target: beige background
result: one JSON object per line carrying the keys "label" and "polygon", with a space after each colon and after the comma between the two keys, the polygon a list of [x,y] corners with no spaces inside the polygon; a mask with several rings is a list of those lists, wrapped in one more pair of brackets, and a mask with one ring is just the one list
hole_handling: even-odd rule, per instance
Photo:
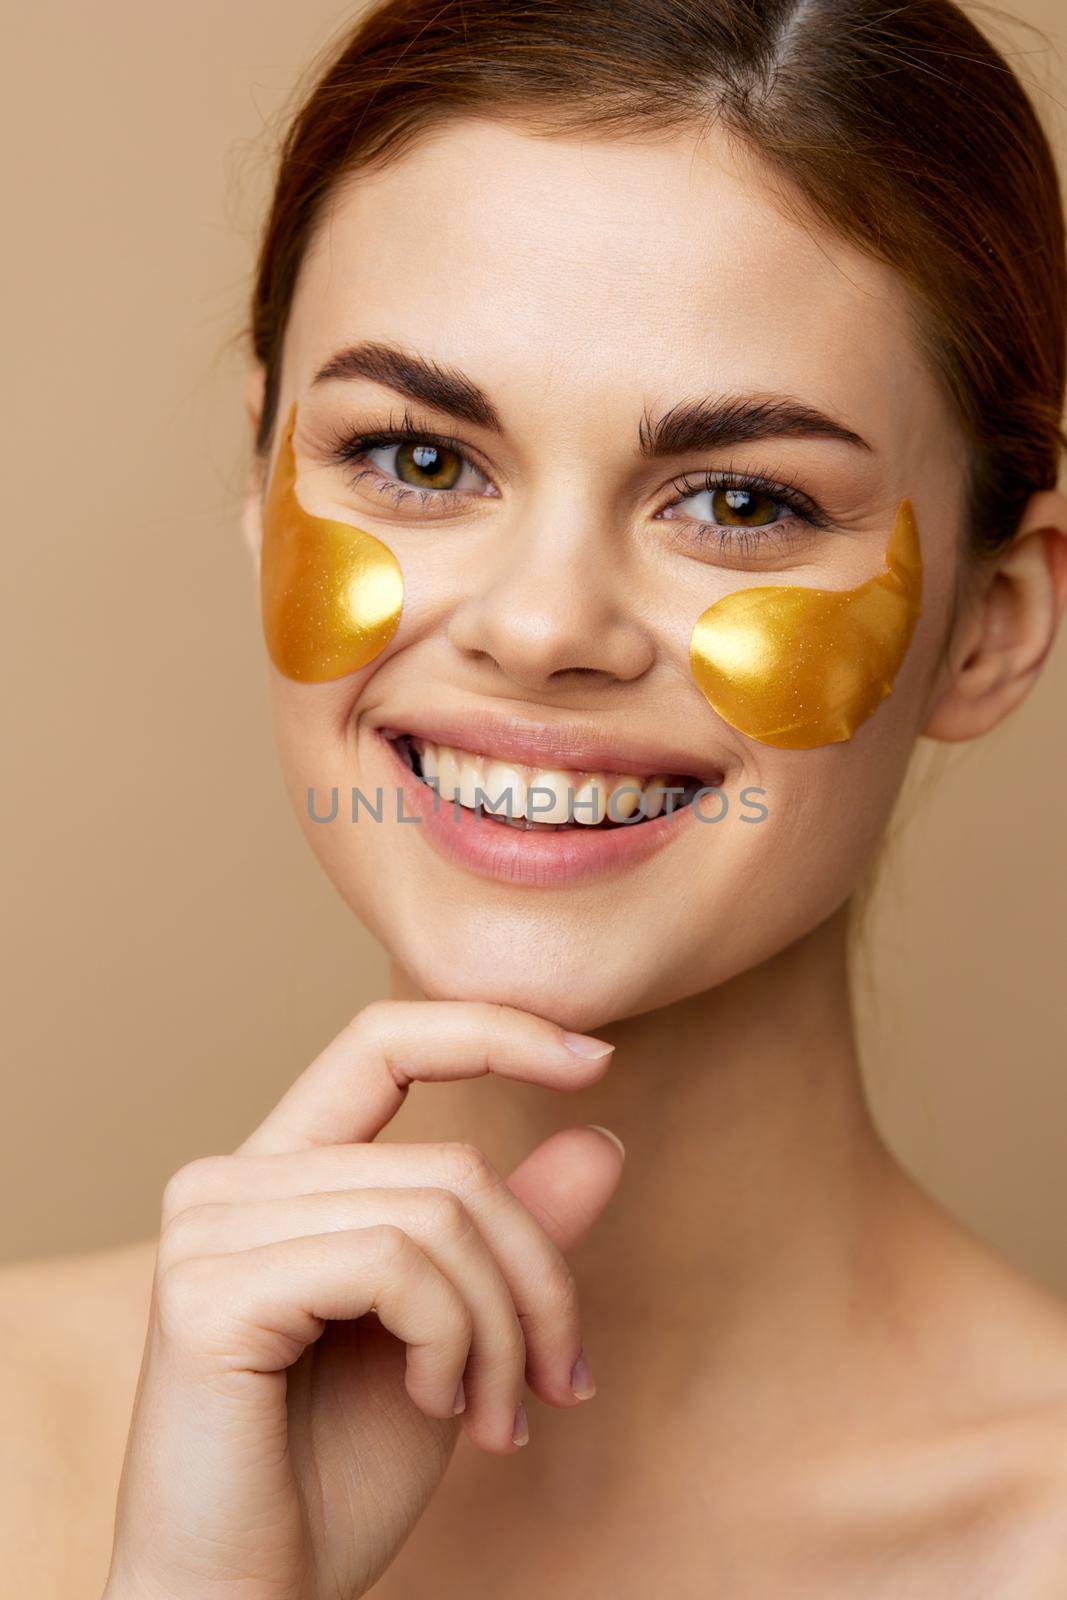
{"label": "beige background", "polygon": [[[180,8],[123,0],[45,0],[16,10],[3,94],[5,254],[4,670],[10,708],[3,801],[6,869],[4,1114],[0,1139],[0,1255],[16,1257],[96,1246],[153,1232],[162,1182],[185,1159],[236,1144],[300,1069],[385,980],[386,961],[315,866],[286,807],[268,730],[255,602],[236,512],[247,448],[239,399],[247,276],[279,112],[299,73],[353,10],[325,0],[187,0]],[[1067,1016],[1064,954],[1067,645],[1062,641],[1031,703],[983,745],[954,750],[893,851],[867,943],[876,1000],[863,1000],[863,1030],[873,1096],[893,1144],[933,1190],[1022,1264],[1067,1291]],[[1012,49],[1063,149],[1066,29],[1058,0],[1016,0],[1015,10],[1050,36],[1011,33]]]}

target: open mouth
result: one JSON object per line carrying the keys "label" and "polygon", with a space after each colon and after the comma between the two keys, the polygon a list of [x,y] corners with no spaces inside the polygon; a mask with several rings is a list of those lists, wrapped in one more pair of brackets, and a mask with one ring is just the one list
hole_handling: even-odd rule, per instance
{"label": "open mouth", "polygon": [[501,825],[525,831],[611,830],[623,827],[636,829],[652,819],[687,807],[698,793],[716,785],[691,774],[664,773],[645,775],[530,767],[437,743],[417,735],[381,729],[403,761],[420,781],[437,791],[439,797]]}

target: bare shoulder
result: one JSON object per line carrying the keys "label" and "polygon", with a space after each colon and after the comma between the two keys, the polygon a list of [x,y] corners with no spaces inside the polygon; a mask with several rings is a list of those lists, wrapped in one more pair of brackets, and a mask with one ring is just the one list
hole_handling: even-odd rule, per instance
{"label": "bare shoulder", "polygon": [[1067,1593],[1067,1330],[1060,1348],[1046,1354],[1049,1392],[1037,1398],[1031,1409],[993,1420],[989,1427],[992,1457],[999,1465],[999,1492],[990,1510],[991,1521],[1005,1530],[1001,1556],[1004,1567],[1004,1593],[1010,1596],[1018,1595],[1023,1600],[1057,1600]]}
{"label": "bare shoulder", "polygon": [[154,1241],[117,1249],[10,1265],[0,1270],[0,1412],[5,1420],[0,1435],[0,1555],[7,1578],[19,1580],[16,1591],[45,1599],[99,1596],[106,1572],[114,1501],[143,1346],[151,1286]]}
{"label": "bare shoulder", "polygon": [[938,1566],[973,1585],[970,1592],[997,1594],[998,1600],[1058,1600],[1067,1593],[1067,1300],[964,1227],[953,1226],[952,1246],[941,1259],[942,1285],[925,1284],[928,1299],[937,1305],[936,1336],[924,1354],[924,1372],[936,1427],[914,1432],[905,1446],[903,1481],[920,1536]]}
{"label": "bare shoulder", "polygon": [[[940,1439],[936,1467],[929,1461],[933,1492],[930,1499],[936,1514],[919,1522],[919,1547],[931,1560],[932,1570],[963,1584],[962,1592],[995,1594],[999,1600],[1061,1600],[1067,1592],[1067,1395],[1048,1394],[1029,1408],[951,1430]],[[1067,1388],[1067,1347],[1059,1378]],[[918,1461],[916,1475],[921,1483],[925,1464]]]}
{"label": "bare shoulder", "polygon": [[840,1594],[862,1593],[870,1600],[967,1594],[996,1596],[1000,1600],[1061,1600],[1067,1593],[1067,1302],[918,1188],[904,1191],[882,1288],[885,1311],[865,1361],[869,1379],[850,1393],[849,1421],[820,1449],[806,1448],[796,1472],[795,1524],[814,1539]]}

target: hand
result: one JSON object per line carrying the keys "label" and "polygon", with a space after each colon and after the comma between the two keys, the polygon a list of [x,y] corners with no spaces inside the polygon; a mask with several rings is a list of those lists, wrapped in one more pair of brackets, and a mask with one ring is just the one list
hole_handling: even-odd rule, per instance
{"label": "hand", "polygon": [[582,1345],[574,1279],[563,1254],[590,1229],[618,1185],[622,1162],[617,1145],[592,1127],[574,1126],[545,1139],[505,1181],[477,1148],[463,1143],[375,1144],[414,1081],[443,1081],[492,1073],[560,1089],[582,1089],[602,1076],[612,1056],[575,1053],[556,1024],[505,1006],[454,1001],[378,1001],[365,1008],[304,1072],[257,1130],[233,1155],[197,1159],[177,1172],[166,1188],[148,1332],[119,1494],[108,1600],[357,1600],[393,1560],[443,1477],[461,1427],[488,1452],[509,1454],[525,1382],[547,1404],[577,1405],[570,1374]]}

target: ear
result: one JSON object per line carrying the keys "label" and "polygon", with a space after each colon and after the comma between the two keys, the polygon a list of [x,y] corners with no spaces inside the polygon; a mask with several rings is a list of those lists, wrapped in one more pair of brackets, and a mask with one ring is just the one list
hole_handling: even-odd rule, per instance
{"label": "ear", "polygon": [[253,447],[240,519],[243,538],[255,564],[257,579],[262,530],[261,523],[265,465],[255,446],[264,402],[265,380],[265,369],[258,363],[247,376],[244,392],[244,405],[250,423]]}
{"label": "ear", "polygon": [[996,557],[982,563],[982,570],[953,627],[946,653],[946,681],[936,697],[923,732],[930,737],[948,741],[971,739],[993,728],[1025,698],[1051,648],[1067,599],[1067,497],[1055,490],[1037,492],[1029,499],[1014,540]]}

